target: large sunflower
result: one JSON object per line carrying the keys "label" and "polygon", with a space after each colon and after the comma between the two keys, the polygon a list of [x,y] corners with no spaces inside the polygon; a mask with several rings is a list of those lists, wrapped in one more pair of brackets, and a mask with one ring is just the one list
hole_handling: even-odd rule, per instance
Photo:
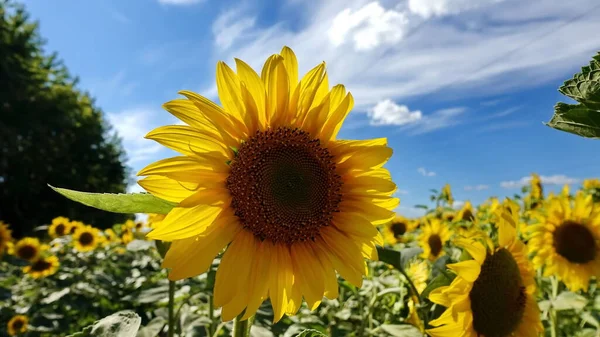
{"label": "large sunflower", "polygon": [[60,237],[69,234],[71,228],[70,221],[68,218],[62,217],[58,217],[53,219],[51,224],[48,229],[48,232],[51,237],[54,238]]}
{"label": "large sunflower", "polygon": [[10,336],[15,336],[19,334],[25,333],[27,331],[28,323],[28,317],[24,315],[17,315],[12,317],[9,321],[7,325],[7,331]]}
{"label": "large sunflower", "polygon": [[46,257],[40,257],[36,260],[32,261],[30,265],[23,268],[23,272],[27,274],[36,279],[46,277],[55,274],[60,264],[58,258],[55,256],[50,256]]}
{"label": "large sunflower", "polygon": [[516,226],[504,217],[498,221],[499,233],[497,247],[488,247],[479,240],[462,238],[456,240],[456,245],[466,250],[473,258],[447,266],[458,275],[450,285],[438,288],[431,292],[429,299],[433,302],[447,308],[440,317],[429,323],[437,327],[427,331],[431,337],[537,337],[543,329],[540,319],[540,314],[534,294],[535,288],[534,271],[529,264],[525,245],[516,238]]}
{"label": "large sunflower", "polygon": [[585,195],[581,192],[576,195],[574,202],[566,198],[555,198],[550,200],[546,217],[539,215],[540,224],[528,226],[529,240],[528,245],[531,253],[536,253],[532,261],[537,268],[545,267],[544,272],[546,276],[555,275],[564,282],[567,287],[573,291],[581,289],[587,290],[590,278],[600,276],[600,209],[594,207],[591,195]]}
{"label": "large sunflower", "polygon": [[24,260],[31,261],[35,260],[39,255],[41,251],[41,245],[39,239],[31,237],[27,237],[22,239],[17,242],[14,248],[14,254],[18,257]]}
{"label": "large sunflower", "polygon": [[274,321],[280,320],[283,314],[296,314],[303,296],[311,309],[317,308],[324,295],[333,299],[339,294],[335,270],[353,285],[360,286],[366,270],[364,257],[377,259],[375,245],[384,243],[375,226],[392,220],[399,200],[391,197],[396,188],[387,170],[382,167],[392,154],[385,138],[369,140],[338,140],[337,135],[343,122],[353,105],[353,98],[342,85],[329,86],[324,63],[313,68],[299,82],[296,57],[290,48],[284,47],[281,53],[268,57],[260,76],[243,61],[236,59],[237,74],[223,62],[217,64],[217,88],[222,108],[196,93],[185,91],[179,93],[187,98],[168,102],[163,107],[188,125],[162,126],[145,136],[183,154],[148,165],[138,173],[147,177],[139,182],[142,187],[158,197],[178,204],[147,236],[154,239],[173,242],[162,264],[170,269],[169,278],[175,280],[193,276],[206,271],[217,254],[228,245],[216,275],[214,300],[217,307],[222,307],[222,317],[226,322],[244,311],[243,319],[249,318],[268,297],[274,309]]}
{"label": "large sunflower", "polygon": [[400,215],[397,215],[394,220],[391,221],[386,224],[383,229],[383,237],[385,242],[391,245],[401,242],[404,236],[414,230],[417,226],[418,222],[406,218]]}
{"label": "large sunflower", "polygon": [[423,250],[422,256],[433,261],[444,254],[444,245],[450,238],[452,234],[450,230],[440,219],[434,218],[430,218],[426,224],[422,228],[422,232],[418,240],[420,245]]}
{"label": "large sunflower", "polygon": [[73,239],[74,245],[77,250],[81,252],[93,251],[96,247],[104,241],[104,237],[100,233],[98,229],[88,225],[78,228],[73,235]]}
{"label": "large sunflower", "polygon": [[11,230],[9,229],[7,225],[0,221],[0,256],[1,258],[4,252],[8,247],[12,240]]}

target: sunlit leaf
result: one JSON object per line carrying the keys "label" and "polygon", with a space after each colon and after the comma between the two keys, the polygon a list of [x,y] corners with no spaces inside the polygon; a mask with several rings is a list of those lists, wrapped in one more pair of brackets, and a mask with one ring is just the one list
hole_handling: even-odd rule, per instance
{"label": "sunlit leaf", "polygon": [[419,329],[411,325],[404,324],[402,325],[382,324],[380,327],[381,329],[390,335],[396,337],[422,337],[423,335]]}
{"label": "sunlit leaf", "polygon": [[307,329],[309,330],[305,330],[296,336],[297,337],[327,337],[327,335],[326,335],[321,332],[317,330],[311,329]]}
{"label": "sunlit leaf", "polygon": [[553,308],[558,311],[563,310],[569,310],[571,309],[580,310],[584,308],[588,302],[586,298],[578,294],[568,291],[560,293],[557,297],[552,303]]}
{"label": "sunlit leaf", "polygon": [[87,327],[80,332],[74,334],[67,337],[113,337],[117,336],[122,337],[135,337],[141,324],[141,317],[132,311],[126,310],[125,311],[121,311],[106,317],[96,322],[92,325]]}
{"label": "sunlit leaf", "polygon": [[53,190],[66,197],[72,200],[88,206],[115,213],[146,213],[167,214],[176,204],[156,197],[151,194],[145,193],[117,194],[94,193],[77,191],[54,187],[49,185]]}
{"label": "sunlit leaf", "polygon": [[427,287],[424,289],[421,295],[422,298],[428,298],[430,292],[442,286],[446,286],[451,284],[455,277],[455,274],[449,273],[440,273],[428,283]]}

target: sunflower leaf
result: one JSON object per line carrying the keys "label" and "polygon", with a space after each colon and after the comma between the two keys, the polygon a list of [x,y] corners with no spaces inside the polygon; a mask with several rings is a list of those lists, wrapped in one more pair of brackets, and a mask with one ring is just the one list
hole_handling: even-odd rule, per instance
{"label": "sunflower leaf", "polygon": [[412,325],[404,324],[396,324],[398,325],[390,324],[383,324],[379,326],[381,329],[391,336],[398,337],[420,337],[424,335],[419,329]]}
{"label": "sunflower leaf", "polygon": [[386,263],[392,266],[397,269],[402,269],[402,257],[400,252],[392,249],[377,246],[377,250],[379,258],[379,261]]}
{"label": "sunflower leaf", "polygon": [[583,137],[590,138],[600,139],[600,51],[593,59],[589,66],[583,67],[580,73],[575,74],[573,78],[568,80],[559,88],[559,92],[577,101],[579,104],[556,103],[554,115],[546,125],[555,129],[575,134]]}
{"label": "sunflower leaf", "polygon": [[451,284],[455,277],[455,275],[453,274],[445,273],[441,273],[431,280],[431,281],[423,291],[421,294],[421,298],[428,298],[429,294],[434,290],[442,286],[447,286]]}
{"label": "sunflower leaf", "polygon": [[72,200],[88,206],[107,211],[117,213],[144,213],[167,214],[176,204],[156,197],[151,194],[145,193],[118,194],[96,193],[84,192],[55,187],[47,185],[58,193]]}
{"label": "sunflower leaf", "polygon": [[121,311],[106,317],[85,328],[80,332],[67,336],[68,337],[111,337],[115,336],[124,337],[135,337],[141,324],[141,317],[134,312],[129,310]]}
{"label": "sunflower leaf", "polygon": [[581,310],[586,306],[587,302],[586,298],[578,294],[569,291],[565,291],[560,293],[554,301],[552,301],[552,307],[557,311],[574,309],[575,310]]}
{"label": "sunflower leaf", "polygon": [[312,329],[308,329],[303,331],[299,334],[295,336],[298,337],[327,337],[327,335],[326,335],[321,332],[317,330]]}

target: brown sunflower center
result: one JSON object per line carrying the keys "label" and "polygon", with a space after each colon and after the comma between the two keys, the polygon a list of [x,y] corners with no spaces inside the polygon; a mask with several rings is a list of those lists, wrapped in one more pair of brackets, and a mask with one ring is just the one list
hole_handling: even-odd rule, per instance
{"label": "brown sunflower center", "polygon": [[433,234],[429,236],[428,240],[428,244],[430,248],[431,254],[433,256],[438,256],[440,253],[442,249],[442,241],[439,235],[435,234]]}
{"label": "brown sunflower center", "polygon": [[446,220],[451,222],[452,221],[454,220],[454,215],[450,214],[451,215],[446,215]]}
{"label": "brown sunflower center", "polygon": [[47,270],[51,267],[51,263],[42,258],[37,260],[31,265],[31,270],[35,272],[42,272]]}
{"label": "brown sunflower center", "polygon": [[66,229],[64,224],[58,224],[55,228],[55,233],[60,236],[64,235]]}
{"label": "brown sunflower center", "polygon": [[578,223],[571,221],[565,221],[555,229],[553,236],[553,244],[557,253],[562,256],[570,262],[575,263],[585,263],[594,260],[597,248],[594,236],[587,227]]}
{"label": "brown sunflower center", "polygon": [[407,229],[407,227],[405,223],[401,222],[394,222],[396,223],[392,223],[391,228],[392,234],[393,232],[394,237],[398,238],[405,234]]}
{"label": "brown sunflower center", "polygon": [[475,218],[471,210],[467,209],[462,213],[462,217],[461,219],[465,221],[473,221]]}
{"label": "brown sunflower center", "polygon": [[282,127],[272,130],[260,131],[241,145],[235,157],[230,164],[231,171],[226,184],[232,196],[232,206],[244,227],[252,231],[258,238],[290,244],[298,241],[313,240],[318,237],[320,228],[331,224],[333,213],[338,211],[338,207],[342,197],[341,192],[342,181],[336,170],[336,166],[329,151],[321,145],[319,140],[311,137],[308,133],[298,129]]}
{"label": "brown sunflower center", "polygon": [[37,247],[36,247],[32,245],[24,245],[20,247],[19,247],[16,253],[17,256],[23,259],[28,260],[32,259],[33,258],[37,255],[38,251]]}
{"label": "brown sunflower center", "polygon": [[73,226],[72,228],[71,226],[70,233],[71,235],[75,233],[76,232],[78,228],[77,226]]}
{"label": "brown sunflower center", "polygon": [[15,331],[20,332],[20,331],[24,326],[25,322],[21,319],[17,319],[12,323],[12,327]]}
{"label": "brown sunflower center", "polygon": [[94,240],[94,236],[93,234],[88,232],[85,232],[80,235],[78,240],[81,245],[86,246],[92,244]]}
{"label": "brown sunflower center", "polygon": [[139,222],[135,224],[135,228],[139,230],[140,229],[144,226],[143,225],[141,222]]}
{"label": "brown sunflower center", "polygon": [[507,337],[517,329],[522,320],[525,309],[527,295],[523,283],[518,265],[511,253],[503,248],[492,255],[488,255],[481,267],[481,271],[474,283],[469,295],[473,317],[473,327],[478,336],[495,337]]}

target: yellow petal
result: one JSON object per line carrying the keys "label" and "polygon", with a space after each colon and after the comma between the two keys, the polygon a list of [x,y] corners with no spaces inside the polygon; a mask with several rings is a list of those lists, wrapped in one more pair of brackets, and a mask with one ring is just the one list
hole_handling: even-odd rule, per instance
{"label": "yellow petal", "polygon": [[218,181],[224,181],[228,175],[228,167],[217,161],[210,160],[206,161],[200,161],[200,159],[186,156],[178,156],[157,161],[145,167],[137,174],[138,176],[153,175],[161,175],[178,181],[189,182],[195,182],[199,183],[204,179],[212,179]]}
{"label": "yellow petal", "polygon": [[[198,235],[204,232],[217,218],[223,211],[223,205],[215,205],[201,204],[192,208],[175,207],[168,213],[164,220],[157,224],[155,228],[147,234],[147,238],[166,241],[171,241],[180,239],[184,239]],[[221,224],[233,221],[237,221],[237,217],[225,212],[216,223]]]}
{"label": "yellow petal", "polygon": [[307,246],[307,249],[311,249],[314,255],[318,258],[319,264],[314,265],[317,271],[321,270],[320,271],[324,277],[325,283],[325,289],[324,296],[330,299],[336,299],[339,295],[339,289],[338,278],[332,263],[330,262],[329,254],[325,248],[318,245],[323,242],[320,242],[315,245],[311,245]]}
{"label": "yellow petal", "polygon": [[323,62],[309,71],[301,80],[299,86],[299,93],[297,106],[298,106],[297,116],[300,121],[303,122],[306,115],[310,109],[317,91],[323,79],[323,76],[325,72],[325,63]]}
{"label": "yellow petal", "polygon": [[456,245],[466,250],[472,258],[480,264],[480,265],[484,263],[487,253],[486,247],[479,243],[472,240],[466,239],[456,239],[455,242]]}
{"label": "yellow petal", "polygon": [[340,204],[339,208],[341,212],[353,212],[361,214],[362,216],[374,225],[381,225],[387,223],[395,218],[395,214],[393,211],[371,204],[360,202],[344,200]]}
{"label": "yellow petal", "polygon": [[271,252],[268,247],[272,248],[272,244],[267,244],[259,240],[255,239],[256,253],[256,257],[253,261],[251,272],[250,282],[248,284],[248,304],[244,313],[243,319],[247,319],[251,316],[254,315],[264,300],[268,295],[270,261],[269,257]]}
{"label": "yellow petal", "polygon": [[474,282],[478,277],[480,273],[481,269],[481,265],[476,261],[472,260],[464,261],[448,265],[448,268],[454,271],[457,275],[470,282]]}
{"label": "yellow petal", "polygon": [[333,223],[335,227],[341,231],[341,232],[364,238],[370,241],[375,239],[378,237],[379,233],[376,227],[374,226],[367,220],[359,214],[355,213],[345,213],[339,212],[334,215]]}
{"label": "yellow petal", "polygon": [[349,151],[342,157],[336,157],[337,167],[340,171],[351,170],[365,170],[382,167],[389,159],[393,155],[393,150],[386,146],[372,146],[370,147],[355,147],[353,151]]}
{"label": "yellow petal", "polygon": [[228,114],[237,120],[238,124],[243,124],[249,122],[243,118],[246,116],[244,104],[241,96],[240,81],[238,77],[232,69],[228,65],[223,62],[218,62],[216,73],[216,80],[219,98],[221,103]]}
{"label": "yellow petal", "polygon": [[232,240],[235,235],[241,228],[237,222],[216,223],[208,229],[204,235],[193,237],[187,239],[174,241],[168,251],[163,262],[163,268],[170,268],[169,277],[170,280],[178,280],[198,275],[208,270],[215,256]]}
{"label": "yellow petal", "polygon": [[235,61],[239,78],[244,83],[256,106],[257,112],[256,110],[257,122],[264,126],[266,123],[265,109],[266,105],[266,90],[263,82],[259,75],[247,64],[243,61],[236,58]]}
{"label": "yellow petal", "polygon": [[341,276],[356,287],[361,287],[364,273],[363,265],[365,261],[357,244],[336,229],[329,227],[325,227],[321,229],[321,234],[324,246],[329,253],[328,256],[335,269],[339,272]]}
{"label": "yellow petal", "polygon": [[193,156],[197,153],[202,152],[215,152],[222,153],[224,156],[229,154],[229,150],[224,146],[222,140],[214,138],[210,133],[187,126],[183,125],[176,125],[172,126],[164,126],[155,129],[146,135],[145,138],[151,139],[173,150],[188,156]]}
{"label": "yellow petal", "polygon": [[283,58],[283,63],[286,69],[288,76],[290,92],[294,90],[298,84],[298,64],[296,56],[294,52],[288,47],[284,45],[280,54]]}
{"label": "yellow petal", "polygon": [[336,137],[346,117],[353,107],[354,101],[352,95],[348,94],[341,103],[336,107],[332,102],[330,108],[335,109],[328,118],[326,123],[324,126],[321,134],[322,134],[323,139],[329,140],[330,139],[335,140]]}
{"label": "yellow petal", "polygon": [[220,137],[220,133],[214,123],[205,116],[199,109],[193,101],[186,99],[176,99],[163,104],[163,108],[179,119],[198,130],[203,130],[211,134],[216,138]]}
{"label": "yellow petal", "polygon": [[179,202],[193,194],[199,184],[191,183],[179,182],[175,180],[159,176],[149,176],[138,181],[138,184],[150,193],[159,198],[173,202]]}
{"label": "yellow petal", "polygon": [[359,177],[354,177],[351,179],[345,179],[343,187],[344,191],[351,193],[367,194],[368,193],[384,193],[388,192],[393,193],[396,189],[396,184],[390,180],[376,177],[368,176],[361,176]]}
{"label": "yellow petal", "polygon": [[324,275],[321,268],[314,268],[321,263],[311,250],[303,243],[296,243],[291,248],[291,257],[294,268],[295,282],[297,282],[301,292],[306,300],[308,306],[313,310],[321,303],[325,289]]}

